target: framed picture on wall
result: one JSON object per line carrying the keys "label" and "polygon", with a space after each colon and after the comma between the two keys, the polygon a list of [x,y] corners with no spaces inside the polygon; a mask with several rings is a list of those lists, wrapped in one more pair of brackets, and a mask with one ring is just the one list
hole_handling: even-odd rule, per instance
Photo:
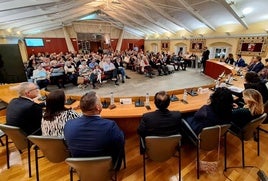
{"label": "framed picture on wall", "polygon": [[193,39],[191,40],[190,41],[190,51],[193,52],[201,52],[203,49],[205,45],[206,40],[204,39]]}
{"label": "framed picture on wall", "polygon": [[244,38],[239,38],[239,42],[237,52],[239,54],[248,56],[252,55],[253,56],[259,55],[261,56],[265,56],[266,49],[267,45],[267,42],[268,38],[266,37],[242,37]]}
{"label": "framed picture on wall", "polygon": [[164,51],[168,51],[170,46],[170,41],[161,41],[161,50]]}

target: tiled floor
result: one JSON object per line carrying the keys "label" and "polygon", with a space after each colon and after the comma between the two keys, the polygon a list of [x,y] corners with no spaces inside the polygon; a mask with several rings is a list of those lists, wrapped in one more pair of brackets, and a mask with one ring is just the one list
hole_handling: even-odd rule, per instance
{"label": "tiled floor", "polygon": [[[205,75],[201,73],[199,69],[186,68],[188,69],[185,71],[176,71],[176,72],[166,76],[157,76],[157,72],[155,71],[156,75],[152,78],[147,77],[144,75],[139,74],[130,70],[126,70],[127,75],[131,77],[131,79],[126,79],[125,83],[120,82],[120,86],[115,86],[114,82],[110,81],[103,83],[103,85],[97,89],[92,89],[90,85],[83,89],[75,87],[71,84],[67,84],[65,90],[64,88],[66,94],[77,95],[82,95],[89,91],[89,90],[93,90],[97,92],[101,97],[108,97],[111,91],[113,92],[115,97],[126,96],[144,96],[147,92],[151,95],[154,95],[157,91],[164,90],[168,91],[192,87],[205,85],[213,83],[213,79],[212,79]],[[54,85],[47,87],[51,91],[58,88]]]}

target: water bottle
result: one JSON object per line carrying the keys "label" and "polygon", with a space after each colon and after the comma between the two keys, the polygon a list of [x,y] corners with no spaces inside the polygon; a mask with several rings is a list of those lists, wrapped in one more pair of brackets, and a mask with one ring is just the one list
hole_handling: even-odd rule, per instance
{"label": "water bottle", "polygon": [[188,90],[184,89],[183,100],[186,101],[187,101],[187,91]]}
{"label": "water bottle", "polygon": [[146,93],[146,95],[145,106],[149,106],[150,104],[150,103],[149,100],[150,102],[149,97],[149,93]]}
{"label": "water bottle", "polygon": [[112,91],[110,94],[110,105],[113,105],[114,103],[114,96]]}

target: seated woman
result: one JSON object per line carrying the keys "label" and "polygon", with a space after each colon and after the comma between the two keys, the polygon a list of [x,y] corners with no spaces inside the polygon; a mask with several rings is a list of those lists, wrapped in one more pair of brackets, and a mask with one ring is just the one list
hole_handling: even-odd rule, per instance
{"label": "seated woman", "polygon": [[69,120],[74,118],[79,117],[78,113],[70,109],[68,109],[64,106],[65,102],[65,94],[63,90],[59,89],[60,90],[51,91],[53,92],[49,93],[46,99],[46,108],[42,118],[41,125],[42,135],[45,136],[54,136],[63,137],[63,130],[65,123]]}
{"label": "seated woman", "polygon": [[[244,87],[246,89],[254,89],[258,91],[259,91],[262,96],[263,103],[266,103],[264,102],[268,101],[268,90],[266,86],[264,81],[261,80],[261,79],[256,72],[247,72],[245,76],[245,80]],[[243,104],[244,102],[242,98],[242,93],[237,93],[233,92],[233,94],[240,98],[235,102],[237,103],[243,107]]]}
{"label": "seated woman", "polygon": [[215,91],[210,97],[209,104],[203,106],[196,112],[192,118],[187,119],[187,121],[193,130],[197,135],[201,132],[203,128],[217,125],[226,124],[230,122],[231,115],[233,106],[233,99],[231,91],[224,87],[220,87],[215,90]]}
{"label": "seated woman", "polygon": [[253,89],[247,89],[243,91],[243,97],[245,104],[243,108],[238,108],[233,110],[232,112],[232,116],[231,120],[232,125],[230,129],[236,132],[238,130],[241,128],[242,128],[248,123],[254,119],[260,116],[264,111],[264,107],[263,103],[262,96],[257,90]]}

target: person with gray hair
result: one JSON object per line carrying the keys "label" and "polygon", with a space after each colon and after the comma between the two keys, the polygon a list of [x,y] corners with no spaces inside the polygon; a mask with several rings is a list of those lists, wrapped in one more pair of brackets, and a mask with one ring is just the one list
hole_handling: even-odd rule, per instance
{"label": "person with gray hair", "polygon": [[83,114],[81,117],[69,120],[65,125],[64,130],[64,137],[70,152],[73,157],[84,157],[107,156],[111,156],[113,163],[117,170],[121,169],[120,168],[124,152],[124,137],[123,133],[115,122],[111,120],[101,118],[100,114],[102,110],[102,105],[99,96],[94,91],[90,91],[81,97],[80,104],[80,108]]}
{"label": "person with gray hair", "polygon": [[37,85],[31,82],[23,82],[17,86],[16,89],[18,91],[19,97],[15,98],[12,99],[8,105],[6,113],[6,123],[7,125],[16,126],[22,129],[27,135],[34,134],[41,134],[41,129],[40,131],[41,126],[42,112],[42,105],[36,103],[32,100],[35,98],[39,95],[39,89]]}

